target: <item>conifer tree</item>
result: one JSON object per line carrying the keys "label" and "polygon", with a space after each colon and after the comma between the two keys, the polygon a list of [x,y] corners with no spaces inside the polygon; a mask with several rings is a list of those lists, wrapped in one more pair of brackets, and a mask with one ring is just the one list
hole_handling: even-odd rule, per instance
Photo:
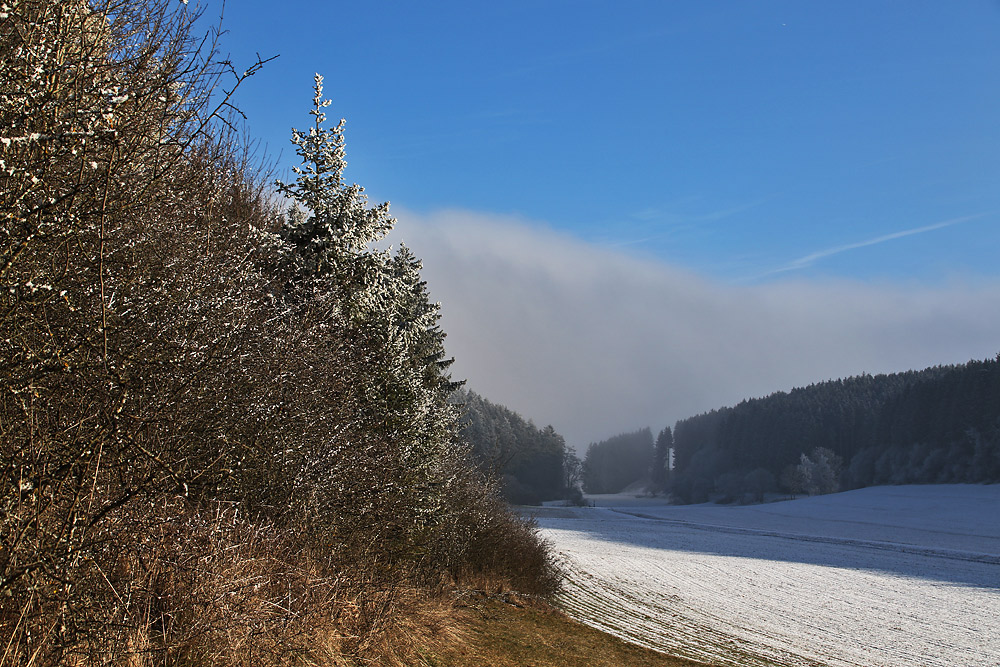
{"label": "conifer tree", "polygon": [[398,331],[407,350],[411,364],[422,372],[424,382],[428,388],[433,388],[450,395],[464,383],[450,381],[447,371],[455,359],[446,357],[444,342],[446,335],[439,325],[440,315],[440,304],[431,302],[426,283],[419,274],[423,264],[403,243],[391,260],[392,277],[397,294],[394,300],[394,328]]}
{"label": "conifer tree", "polygon": [[323,302],[322,311],[348,329],[346,338],[370,361],[369,372],[361,379],[365,413],[374,430],[392,444],[403,474],[398,484],[415,495],[413,506],[420,515],[429,517],[441,513],[441,494],[448,482],[447,463],[451,460],[456,441],[458,410],[448,400],[456,386],[446,372],[451,362],[445,355],[438,305],[430,301],[425,282],[420,277],[421,262],[403,245],[395,255],[375,247],[395,225],[386,202],[370,208],[362,186],[344,181],[345,158],[344,119],[331,128],[324,127],[329,100],[323,98],[323,77],[316,74],[312,104],[313,125],[308,131],[292,130],[292,142],[302,160],[294,183],[278,183],[279,190],[294,201],[280,229],[286,272],[292,274],[284,296],[294,301]]}
{"label": "conifer tree", "polygon": [[291,141],[302,160],[301,165],[292,169],[297,176],[294,183],[277,182],[278,189],[294,202],[279,233],[291,251],[287,256],[299,279],[323,278],[326,285],[334,287],[351,308],[349,312],[355,316],[385,307],[381,300],[386,294],[383,283],[387,274],[388,252],[374,250],[372,246],[394,228],[395,220],[389,213],[388,201],[370,208],[362,186],[344,181],[343,174],[346,165],[344,131],[346,122],[343,118],[332,129],[324,127],[326,116],[324,109],[332,103],[323,97],[323,76],[315,74],[313,107],[309,112],[315,122],[308,131],[293,129]]}

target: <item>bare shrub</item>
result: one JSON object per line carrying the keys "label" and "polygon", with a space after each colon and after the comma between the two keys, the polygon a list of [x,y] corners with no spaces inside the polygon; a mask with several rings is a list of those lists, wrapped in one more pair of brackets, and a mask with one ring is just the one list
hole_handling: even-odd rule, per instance
{"label": "bare shrub", "polygon": [[486,578],[530,592],[551,593],[557,572],[532,527],[509,514],[488,485],[469,469],[458,441],[436,309],[429,309],[417,261],[405,252],[379,266],[378,308],[359,319],[357,302],[323,279],[302,279],[285,234],[290,217],[273,206],[265,172],[220,113],[233,89],[262,63],[240,74],[214,56],[214,45],[191,40],[192,14],[168,0],[49,1],[10,0],[0,21],[0,209],[0,596],[0,664],[285,664],[314,655],[369,655],[383,651],[424,614],[447,606],[429,599],[445,582]]}
{"label": "bare shrub", "polygon": [[0,619],[53,657],[79,642],[87,595],[106,578],[121,538],[149,529],[138,508],[179,490],[193,497],[212,490],[231,472],[233,447],[219,447],[234,416],[218,408],[236,394],[240,342],[260,332],[253,307],[231,296],[263,287],[242,267],[257,245],[243,228],[268,211],[237,150],[210,134],[210,93],[223,70],[200,57],[188,34],[191,18],[163,2],[55,3],[26,0],[12,3],[0,30],[5,63],[0,100],[4,252],[0,260],[0,442],[5,483],[0,492]]}

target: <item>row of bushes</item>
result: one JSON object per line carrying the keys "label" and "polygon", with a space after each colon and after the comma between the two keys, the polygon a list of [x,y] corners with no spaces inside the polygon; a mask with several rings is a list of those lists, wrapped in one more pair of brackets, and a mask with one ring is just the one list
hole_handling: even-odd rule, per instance
{"label": "row of bushes", "polygon": [[419,632],[406,626],[449,586],[514,586],[527,593],[551,594],[559,580],[551,558],[531,528],[509,513],[490,482],[472,468],[462,441],[436,312],[419,277],[419,262],[405,248],[392,255],[371,247],[393,224],[386,205],[368,207],[361,187],[343,181],[343,124],[326,129],[321,81],[317,80],[313,128],[293,136],[304,166],[282,192],[296,204],[285,210],[259,162],[224,114],[231,93],[264,63],[240,72],[215,57],[216,44],[193,37],[187,6],[166,0],[11,0],[0,18],[0,212],[0,480],[0,664],[266,664],[339,661],[350,654],[391,660]]}

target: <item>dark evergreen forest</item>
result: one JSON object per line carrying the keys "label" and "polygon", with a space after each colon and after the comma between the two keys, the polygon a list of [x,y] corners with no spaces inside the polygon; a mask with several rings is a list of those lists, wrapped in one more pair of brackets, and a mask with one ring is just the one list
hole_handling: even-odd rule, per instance
{"label": "dark evergreen forest", "polygon": [[566,446],[564,439],[550,426],[540,428],[505,406],[491,402],[470,390],[456,393],[456,399],[465,405],[465,413],[461,434],[470,443],[476,463],[489,477],[502,480],[502,488],[505,498],[513,504],[537,504],[546,500],[573,499],[579,496],[579,460]]}
{"label": "dark evergreen forest", "polygon": [[588,446],[583,465],[583,487],[586,492],[597,494],[618,493],[633,483],[643,480],[649,482],[655,455],[653,437],[649,427],[634,432],[622,434]]}
{"label": "dark evergreen forest", "polygon": [[[791,492],[818,492],[886,484],[929,483],[1000,483],[1000,355],[995,359],[886,375],[865,375],[821,383],[752,400],[679,421],[674,428],[675,467],[671,489],[681,502],[702,502],[709,499],[739,499],[781,489]],[[817,464],[835,478],[832,487],[809,485],[807,477]]]}

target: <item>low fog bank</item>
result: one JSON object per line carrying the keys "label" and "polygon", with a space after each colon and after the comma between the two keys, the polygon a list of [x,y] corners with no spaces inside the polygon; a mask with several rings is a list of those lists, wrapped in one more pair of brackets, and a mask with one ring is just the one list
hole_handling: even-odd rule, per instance
{"label": "low fog bank", "polygon": [[649,424],[655,431],[681,418],[797,386],[864,373],[885,373],[994,357],[1000,350],[1000,281],[973,284],[955,283],[941,287],[874,285],[851,282],[809,283],[790,280],[749,287],[717,283],[683,270],[588,243],[523,220],[464,211],[418,215],[396,209],[400,221],[392,240],[405,242],[424,262],[424,275],[434,299],[441,302],[448,354],[455,356],[454,377],[467,379],[469,387],[543,425],[551,423],[574,448]]}

